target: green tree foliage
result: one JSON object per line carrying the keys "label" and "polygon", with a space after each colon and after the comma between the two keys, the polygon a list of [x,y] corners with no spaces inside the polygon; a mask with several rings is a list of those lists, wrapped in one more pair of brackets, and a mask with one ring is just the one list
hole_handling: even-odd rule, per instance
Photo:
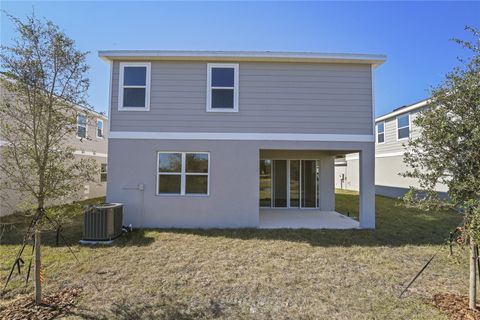
{"label": "green tree foliage", "polygon": [[[405,156],[405,161],[411,169],[405,176],[418,179],[421,188],[411,188],[404,199],[407,204],[421,207],[425,209],[434,209],[440,207],[463,208],[467,214],[480,214],[480,63],[480,51],[479,42],[475,43],[462,40],[455,40],[462,46],[471,50],[472,56],[451,72],[447,74],[443,83],[433,89],[430,103],[430,107],[419,113],[413,122],[421,130],[421,135],[409,142]],[[435,190],[435,186],[440,183],[445,184],[448,188],[449,198],[440,198]],[[476,37],[480,41],[480,33],[472,28],[468,28]]]}
{"label": "green tree foliage", "polygon": [[17,193],[33,207],[41,208],[76,194],[85,182],[93,180],[98,171],[93,160],[74,158],[74,149],[69,144],[76,131],[76,116],[79,111],[78,105],[86,105],[86,94],[89,84],[87,76],[86,52],[82,52],[76,49],[75,44],[61,29],[50,21],[38,19],[32,14],[23,21],[10,15],[11,20],[16,28],[17,36],[11,46],[2,46],[0,54],[2,96],[0,102],[0,137],[5,143],[1,150],[0,159],[0,191]]}
{"label": "green tree foliage", "polygon": [[[409,142],[404,159],[405,163],[411,168],[404,176],[418,179],[420,188],[411,188],[404,198],[405,204],[429,210],[433,210],[442,207],[460,209],[464,215],[464,236],[470,239],[471,253],[470,308],[475,308],[476,294],[476,265],[477,245],[480,240],[480,32],[473,28],[467,27],[474,37],[475,41],[454,40],[459,44],[470,51],[471,55],[468,59],[460,60],[461,64],[446,75],[445,80],[438,86],[433,89],[429,107],[422,111],[413,122],[421,132],[419,136]],[[448,186],[448,197],[441,198],[434,189],[439,183]]]}

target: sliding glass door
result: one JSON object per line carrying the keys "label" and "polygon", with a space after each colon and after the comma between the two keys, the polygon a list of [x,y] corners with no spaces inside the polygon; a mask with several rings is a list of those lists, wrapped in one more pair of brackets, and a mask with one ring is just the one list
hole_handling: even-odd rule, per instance
{"label": "sliding glass door", "polygon": [[273,160],[273,173],[274,189],[273,187],[274,195],[274,207],[287,207],[287,160]]}
{"label": "sliding glass door", "polygon": [[302,207],[307,208],[315,208],[317,199],[316,193],[317,189],[316,160],[302,160],[302,182],[301,201]]}
{"label": "sliding glass door", "polygon": [[259,180],[260,188],[260,207],[272,207],[272,160],[260,160],[260,182]]}
{"label": "sliding glass door", "polygon": [[318,162],[315,160],[260,160],[260,207],[290,208],[313,208],[318,207]]}
{"label": "sliding glass door", "polygon": [[289,180],[290,190],[289,207],[296,208],[300,207],[300,160],[290,160],[290,167],[289,165],[290,171],[290,182]]}

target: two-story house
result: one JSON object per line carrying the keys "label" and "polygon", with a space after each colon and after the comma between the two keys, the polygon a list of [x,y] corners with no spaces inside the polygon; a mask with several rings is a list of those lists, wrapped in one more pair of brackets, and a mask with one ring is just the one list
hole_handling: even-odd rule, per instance
{"label": "two-story house", "polygon": [[[71,109],[77,116],[77,124],[76,133],[66,138],[65,144],[75,147],[74,156],[80,158],[87,158],[94,159],[98,166],[98,170],[99,174],[95,181],[79,186],[78,194],[72,197],[59,200],[56,204],[70,203],[75,201],[106,196],[107,166],[107,162],[108,120],[107,116],[90,109],[75,104]],[[8,215],[18,211],[24,210],[30,203],[25,203],[26,199],[25,195],[8,190],[0,189],[0,216]],[[3,94],[8,94],[0,81],[0,98],[4,98]],[[0,148],[5,147],[6,143],[2,138],[0,132]]]}
{"label": "two-story house", "polygon": [[[376,126],[375,165],[375,176],[376,194],[395,198],[403,196],[408,191],[411,186],[419,189],[420,186],[417,180],[413,178],[404,177],[400,174],[407,172],[409,168],[404,162],[404,155],[410,139],[415,139],[421,134],[421,130],[414,124],[414,120],[422,110],[429,107],[429,100],[426,99],[413,104],[400,107],[386,114],[375,119]],[[336,187],[353,190],[359,190],[359,158],[358,154],[348,154],[343,160],[337,160],[336,167]],[[435,188],[441,195],[446,193],[448,190],[447,186],[440,184]]]}
{"label": "two-story house", "polygon": [[[320,219],[335,212],[334,173],[335,156],[356,152],[360,153],[360,192],[359,221],[351,227],[375,228],[374,159],[374,97],[373,72],[386,58],[382,55],[264,52],[176,51],[112,50],[99,52],[99,56],[110,63],[110,123],[107,201],[125,203],[125,223],[138,227],[174,227],[191,228],[230,227],[265,227],[264,223],[277,219],[291,220],[306,215],[321,222],[316,227],[336,227]],[[279,222],[278,227],[290,226]]]}
{"label": "two-story house", "polygon": [[91,199],[106,196],[107,173],[108,143],[108,117],[104,114],[90,109],[86,109],[78,106],[76,111],[77,113],[77,128],[75,136],[69,138],[69,144],[76,149],[74,153],[76,157],[83,157],[96,160],[99,174],[96,180],[86,184],[80,189],[79,199]]}

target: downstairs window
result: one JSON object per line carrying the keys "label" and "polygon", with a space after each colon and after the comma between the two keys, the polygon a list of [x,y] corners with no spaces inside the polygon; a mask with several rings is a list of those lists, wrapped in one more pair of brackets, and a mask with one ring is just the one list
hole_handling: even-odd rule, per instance
{"label": "downstairs window", "polygon": [[106,163],[102,163],[101,165],[100,176],[100,181],[102,182],[106,182],[107,180],[107,165]]}
{"label": "downstairs window", "polygon": [[157,174],[157,195],[209,195],[209,153],[205,152],[159,152],[157,158],[157,163],[158,167]]}

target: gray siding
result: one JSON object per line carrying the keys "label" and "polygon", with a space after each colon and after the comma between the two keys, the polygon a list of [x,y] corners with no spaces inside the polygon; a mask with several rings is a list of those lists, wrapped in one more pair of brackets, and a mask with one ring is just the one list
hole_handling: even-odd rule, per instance
{"label": "gray siding", "polygon": [[[385,120],[385,143],[380,144],[376,143],[376,153],[378,154],[387,153],[404,152],[405,148],[403,144],[407,145],[408,140],[404,140],[398,141],[397,138],[396,116],[394,116]],[[414,125],[413,121],[418,115],[421,109],[417,109],[410,112],[411,138],[416,138],[420,135],[419,128]]]}
{"label": "gray siding", "polygon": [[119,61],[113,64],[113,72],[111,108],[111,131],[195,132],[318,133],[345,134],[372,134],[372,86],[370,65],[352,64],[272,63],[239,62],[239,113],[206,113],[207,62],[152,62],[150,112],[118,111]]}

